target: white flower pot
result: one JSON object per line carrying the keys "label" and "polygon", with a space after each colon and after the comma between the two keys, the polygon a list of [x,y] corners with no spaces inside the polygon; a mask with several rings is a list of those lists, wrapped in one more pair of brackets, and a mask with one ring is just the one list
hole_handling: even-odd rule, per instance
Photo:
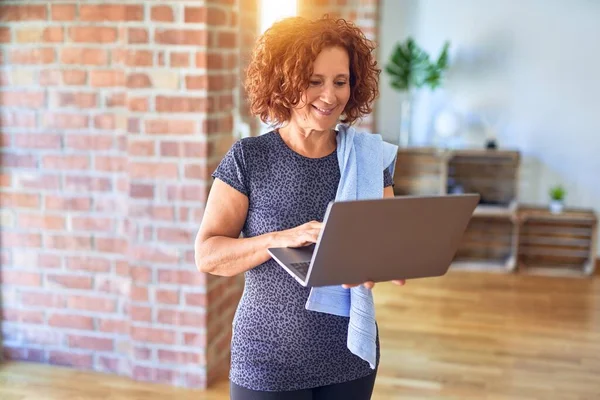
{"label": "white flower pot", "polygon": [[550,209],[551,213],[556,214],[558,214],[562,212],[564,208],[564,203],[561,201],[555,200],[551,200],[550,205]]}

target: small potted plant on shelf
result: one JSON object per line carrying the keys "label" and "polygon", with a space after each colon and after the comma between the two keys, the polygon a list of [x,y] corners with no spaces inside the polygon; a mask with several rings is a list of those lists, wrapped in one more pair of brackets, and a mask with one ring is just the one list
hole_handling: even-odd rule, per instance
{"label": "small potted plant on shelf", "polygon": [[564,200],[566,195],[566,191],[562,185],[557,185],[552,187],[549,191],[550,199],[550,211],[555,214],[561,213],[564,208]]}

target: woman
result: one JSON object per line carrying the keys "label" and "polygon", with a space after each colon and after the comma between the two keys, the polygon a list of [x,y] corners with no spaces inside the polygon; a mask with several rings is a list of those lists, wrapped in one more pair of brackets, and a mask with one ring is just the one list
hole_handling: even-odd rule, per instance
{"label": "woman", "polygon": [[[276,23],[259,39],[247,72],[246,87],[252,112],[276,128],[265,135],[243,139],[235,143],[213,174],[215,180],[208,199],[202,223],[196,239],[196,264],[202,272],[223,276],[245,273],[245,288],[234,319],[230,378],[232,399],[370,399],[376,374],[367,362],[351,353],[347,348],[348,318],[305,309],[310,289],[301,286],[268,255],[267,247],[297,247],[317,242],[327,204],[335,198],[340,176],[336,154],[336,125],[340,122],[348,125],[371,111],[371,102],[377,97],[379,70],[372,53],[373,46],[356,27],[345,21],[326,18],[312,21],[294,17]],[[391,173],[382,169],[385,196],[393,196]],[[366,282],[365,287],[372,288],[373,282]]]}

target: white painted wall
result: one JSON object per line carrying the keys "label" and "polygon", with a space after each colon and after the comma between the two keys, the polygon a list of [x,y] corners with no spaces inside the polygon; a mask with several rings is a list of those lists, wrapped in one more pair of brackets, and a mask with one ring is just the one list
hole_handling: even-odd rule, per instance
{"label": "white painted wall", "polygon": [[[423,93],[417,106],[416,135],[419,144],[431,144],[431,116],[442,104],[453,104],[470,111],[492,104],[505,113],[505,121],[498,133],[501,147],[519,149],[524,157],[524,168],[521,185],[521,201],[547,203],[547,189],[553,184],[562,183],[568,188],[567,203],[572,206],[593,208],[600,214],[600,0],[451,0],[411,0],[404,1],[382,0],[379,61],[385,63],[395,41],[404,39],[410,32],[427,51],[437,56],[444,39],[452,40],[452,66],[444,89],[431,94]],[[378,129],[388,141],[395,141],[399,124],[398,111],[399,95],[388,87],[387,75],[383,72],[381,96],[376,109]]]}

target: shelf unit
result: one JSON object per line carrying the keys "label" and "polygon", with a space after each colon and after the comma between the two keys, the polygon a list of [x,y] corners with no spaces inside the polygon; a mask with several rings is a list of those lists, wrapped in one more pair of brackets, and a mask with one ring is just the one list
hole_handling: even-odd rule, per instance
{"label": "shelf unit", "polygon": [[517,204],[520,161],[519,151],[495,150],[443,150],[435,148],[405,148],[399,150],[394,177],[395,195],[432,195],[452,193],[479,193],[482,201],[475,211],[452,263],[452,268],[501,272],[540,273],[558,275],[588,275],[594,272],[595,248],[598,225],[594,212],[590,210],[567,210],[559,215],[551,214],[546,207]]}

